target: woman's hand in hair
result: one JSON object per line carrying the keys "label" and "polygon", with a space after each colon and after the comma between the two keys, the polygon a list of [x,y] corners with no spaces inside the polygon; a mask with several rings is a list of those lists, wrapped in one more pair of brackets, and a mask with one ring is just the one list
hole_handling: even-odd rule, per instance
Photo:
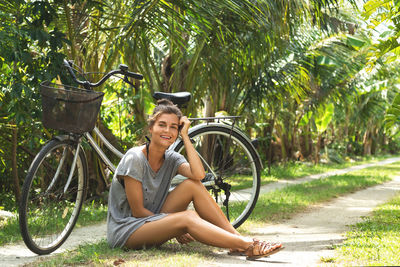
{"label": "woman's hand in hair", "polygon": [[189,119],[185,116],[182,116],[179,123],[180,131],[181,136],[186,136],[188,135],[188,131],[191,123]]}

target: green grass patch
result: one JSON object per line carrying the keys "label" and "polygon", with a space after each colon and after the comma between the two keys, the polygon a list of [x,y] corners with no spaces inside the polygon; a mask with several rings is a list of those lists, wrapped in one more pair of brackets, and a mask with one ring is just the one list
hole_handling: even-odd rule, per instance
{"label": "green grass patch", "polygon": [[26,266],[73,266],[80,265],[103,266],[113,266],[118,262],[127,266],[197,266],[205,261],[212,261],[217,255],[213,252],[219,249],[212,250],[210,247],[197,243],[193,243],[183,246],[174,241],[170,241],[159,248],[155,248],[143,250],[110,249],[106,241],[102,239],[99,243],[82,245],[72,251],[68,251],[48,258],[44,258]]}
{"label": "green grass patch", "polygon": [[338,255],[334,262],[341,265],[362,266],[390,266],[399,265],[400,261],[400,195],[398,195],[390,201],[376,208],[371,217],[365,218],[363,222],[357,224],[352,227],[353,229],[346,234],[347,239],[340,245],[335,248]]}
{"label": "green grass patch", "polygon": [[[341,163],[323,163],[315,165],[309,162],[290,162],[283,164],[276,165],[272,166],[271,171],[271,175],[267,175],[267,168],[262,171],[261,178],[261,186],[270,183],[275,182],[281,179],[285,179],[290,180],[301,178],[310,175],[319,174],[323,173],[342,169],[363,164],[377,162],[384,159],[390,157],[387,155],[384,156],[372,157],[367,157],[360,159],[357,161],[354,160]],[[235,191],[251,187],[253,184],[253,177],[248,175],[241,174],[225,178],[228,183],[232,185],[231,191]]]}
{"label": "green grass patch", "polygon": [[93,201],[90,203],[84,203],[84,204],[80,213],[79,218],[76,225],[79,227],[88,225],[104,221],[107,217],[107,211],[108,209],[106,204],[100,203]]}
{"label": "green grass patch", "polygon": [[11,218],[9,218],[1,220],[0,223],[0,246],[5,244],[7,243],[11,243],[22,240],[22,236],[21,236],[19,228],[18,219],[15,217]]}
{"label": "green grass patch", "polygon": [[[84,226],[101,222],[105,220],[107,216],[107,206],[103,204],[99,203],[92,201],[94,202],[88,203],[84,203],[81,210],[76,226],[77,227]],[[14,217],[0,222],[0,245],[21,241],[22,237],[20,233],[18,218]]]}
{"label": "green grass patch", "polygon": [[400,162],[388,165],[372,167],[342,175],[333,176],[323,179],[315,180],[297,185],[290,186],[260,196],[252,213],[241,228],[241,231],[246,232],[257,224],[275,222],[290,218],[295,214],[303,211],[312,205],[327,201],[338,196],[354,192],[361,189],[379,184],[391,180],[393,176],[400,172]]}
{"label": "green grass patch", "polygon": [[384,155],[373,157],[371,156],[362,158],[354,159],[341,163],[322,163],[315,165],[309,162],[303,162],[299,161],[293,162],[289,162],[282,164],[273,165],[271,168],[271,173],[272,174],[268,175],[268,167],[264,166],[265,168],[261,176],[261,184],[265,184],[282,179],[295,179],[310,175],[333,171],[350,167],[363,164],[377,162],[384,159],[395,156],[393,155]]}
{"label": "green grass patch", "polygon": [[235,191],[247,188],[252,187],[253,183],[253,177],[254,176],[241,174],[242,175],[236,175],[228,177],[226,177],[224,181],[228,183],[232,186],[231,190],[234,191]]}

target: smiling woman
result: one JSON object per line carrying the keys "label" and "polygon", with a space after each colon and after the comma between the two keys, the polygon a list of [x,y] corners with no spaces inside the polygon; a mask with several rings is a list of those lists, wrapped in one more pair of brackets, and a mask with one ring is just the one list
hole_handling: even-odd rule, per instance
{"label": "smiling woman", "polygon": [[[116,170],[110,190],[107,226],[107,239],[110,247],[125,247],[135,249],[160,245],[172,238],[176,238],[180,243],[184,244],[195,240],[210,245],[225,248],[230,248],[232,253],[246,255],[248,259],[252,259],[267,256],[277,252],[283,248],[280,243],[270,243],[241,236],[230,223],[214,200],[200,181],[205,177],[205,171],[202,163],[188,135],[190,122],[173,103],[168,100],[162,99],[157,104],[149,121],[149,131],[151,135],[151,141],[143,146],[131,148],[123,157]],[[187,158],[180,154],[168,149],[176,140],[179,134],[184,144]],[[177,173],[188,178],[169,192],[171,180]],[[192,201],[195,211],[186,210]]]}

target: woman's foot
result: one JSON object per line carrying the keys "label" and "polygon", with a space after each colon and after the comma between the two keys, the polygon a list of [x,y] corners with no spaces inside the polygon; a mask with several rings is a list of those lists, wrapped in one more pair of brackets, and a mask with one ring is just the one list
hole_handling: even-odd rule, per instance
{"label": "woman's foot", "polygon": [[273,243],[264,241],[254,240],[252,245],[250,245],[248,249],[245,251],[246,259],[248,260],[252,260],[257,259],[262,257],[266,257],[268,256],[276,253],[284,248],[281,243]]}
{"label": "woman's foot", "polygon": [[228,251],[228,255],[235,256],[246,256],[246,252],[245,250],[235,249],[231,249]]}

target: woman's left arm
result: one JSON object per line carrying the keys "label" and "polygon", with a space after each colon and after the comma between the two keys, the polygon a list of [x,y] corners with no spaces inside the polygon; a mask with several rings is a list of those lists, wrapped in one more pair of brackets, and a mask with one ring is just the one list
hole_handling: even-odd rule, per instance
{"label": "woman's left arm", "polygon": [[186,151],[187,159],[189,163],[184,163],[180,165],[178,169],[178,173],[182,175],[191,179],[198,180],[202,180],[205,176],[205,171],[202,163],[188,135],[188,131],[190,126],[190,122],[186,116],[183,116],[180,121],[180,125],[182,126],[180,133],[182,139],[184,143],[184,146]]}

